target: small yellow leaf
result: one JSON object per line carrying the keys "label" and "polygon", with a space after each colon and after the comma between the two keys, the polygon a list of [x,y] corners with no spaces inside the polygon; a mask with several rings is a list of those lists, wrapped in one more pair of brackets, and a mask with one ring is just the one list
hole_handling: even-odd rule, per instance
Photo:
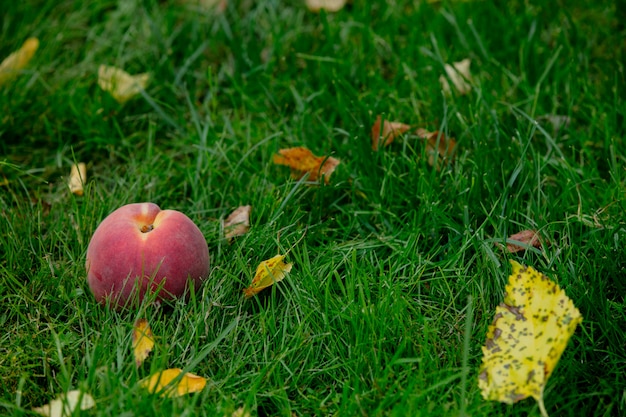
{"label": "small yellow leaf", "polygon": [[131,75],[121,69],[112,66],[100,65],[98,73],[98,84],[102,90],[109,92],[121,105],[139,93],[140,91],[145,89],[150,78],[149,73],[144,73],[135,75]]}
{"label": "small yellow leaf", "polygon": [[344,7],[348,0],[306,0],[306,5],[309,10],[313,12],[318,12],[323,9],[328,12],[336,12],[340,10]]}
{"label": "small yellow leaf", "polygon": [[244,407],[240,407],[231,414],[231,417],[251,417],[251,416],[250,412],[245,409]]}
{"label": "small yellow leaf", "polygon": [[[470,72],[471,59],[467,58],[461,61],[453,63],[453,66],[446,64],[444,66],[447,76],[452,82],[459,94],[463,95],[469,93],[472,87],[470,83],[472,80]],[[443,90],[446,95],[451,95],[451,89],[447,78],[442,74],[439,79]]]}
{"label": "small yellow leaf", "polygon": [[69,186],[71,192],[76,195],[82,196],[84,192],[83,186],[86,181],[86,164],[81,162],[80,163],[72,165],[70,175],[68,186]]}
{"label": "small yellow leaf", "polygon": [[245,206],[240,206],[229,215],[224,222],[225,238],[230,242],[234,237],[243,235],[247,233],[250,227],[250,223],[249,219],[251,210],[250,204]]}
{"label": "small yellow leaf", "polygon": [[330,176],[337,166],[339,165],[340,161],[332,157],[316,156],[308,149],[303,147],[296,147],[278,150],[279,155],[274,155],[273,160],[275,164],[289,166],[292,170],[292,175],[295,179],[299,179],[308,173],[309,175],[309,180],[315,182],[318,178],[323,177],[326,185],[329,181]]}
{"label": "small yellow leaf", "polygon": [[[190,373],[186,373],[181,376],[182,370],[178,368],[172,368],[154,374],[144,379],[139,382],[140,386],[153,394],[158,393],[162,396],[173,397],[178,397],[188,394],[202,391],[205,387],[207,382],[205,378]],[[178,381],[174,383],[175,379]]]}
{"label": "small yellow leaf", "polygon": [[29,38],[24,43],[20,49],[11,54],[0,63],[0,85],[2,85],[9,81],[19,74],[19,73],[30,61],[39,47],[39,40],[36,38]]}
{"label": "small yellow leaf", "polygon": [[81,410],[86,410],[94,407],[95,402],[92,396],[77,390],[73,390],[61,395],[47,404],[40,407],[33,408],[33,411],[44,416],[51,417],[64,417],[72,415],[77,408]]}
{"label": "small yellow leaf", "polygon": [[582,319],[579,311],[559,286],[548,278],[531,267],[525,267],[514,261],[510,261],[513,267],[506,290],[504,302],[497,307],[494,322],[488,329],[486,344],[482,349],[483,357],[478,384],[483,397],[487,400],[500,401],[510,404],[528,397],[535,398],[544,414],[543,393],[546,382],[559,360],[571,336]]}
{"label": "small yellow leaf", "polygon": [[266,288],[283,279],[287,273],[291,271],[293,264],[287,264],[283,262],[285,255],[278,255],[270,259],[264,261],[258,266],[250,287],[243,290],[246,298],[249,298],[255,295],[265,288]]}
{"label": "small yellow leaf", "polygon": [[146,319],[142,318],[135,322],[132,334],[132,344],[136,366],[138,367],[142,364],[154,347],[154,337],[148,322]]}

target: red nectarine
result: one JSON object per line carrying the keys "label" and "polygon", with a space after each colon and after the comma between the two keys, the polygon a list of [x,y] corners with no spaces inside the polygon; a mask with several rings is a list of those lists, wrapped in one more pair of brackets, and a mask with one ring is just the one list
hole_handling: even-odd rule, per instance
{"label": "red nectarine", "polygon": [[162,210],[154,203],[136,203],[120,207],[103,220],[94,233],[88,246],[86,259],[87,279],[90,288],[98,302],[104,304],[109,300],[112,307],[130,306],[143,299],[146,294],[157,292],[156,300],[173,300],[186,294],[192,284],[196,290],[209,273],[210,266],[208,246],[202,233],[192,220],[182,213],[174,210]]}

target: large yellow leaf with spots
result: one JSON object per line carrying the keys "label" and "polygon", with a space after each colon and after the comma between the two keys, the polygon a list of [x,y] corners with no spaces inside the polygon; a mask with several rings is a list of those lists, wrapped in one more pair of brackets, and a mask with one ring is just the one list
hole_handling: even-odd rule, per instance
{"label": "large yellow leaf with spots", "polygon": [[250,286],[243,290],[245,297],[249,298],[257,294],[262,290],[282,280],[287,273],[291,271],[293,264],[284,262],[285,255],[278,255],[262,262],[261,262],[257,268],[255,275]]}
{"label": "large yellow leaf with spots", "polygon": [[531,396],[538,402],[542,415],[547,415],[543,402],[543,390],[548,379],[559,360],[571,336],[582,319],[579,311],[560,287],[546,276],[529,266],[525,267],[512,260],[513,270],[506,289],[505,301],[497,307],[494,322],[488,329],[486,343],[483,349],[483,360],[478,382],[483,397],[488,400],[500,401],[510,404]]}

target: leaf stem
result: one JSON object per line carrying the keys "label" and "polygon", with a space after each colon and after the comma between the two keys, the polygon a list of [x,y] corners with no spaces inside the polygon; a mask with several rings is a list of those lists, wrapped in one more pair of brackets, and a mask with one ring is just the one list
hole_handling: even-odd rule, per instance
{"label": "leaf stem", "polygon": [[537,400],[537,401],[541,415],[543,417],[549,417],[549,416],[546,410],[543,399],[543,388],[541,394],[542,394]]}

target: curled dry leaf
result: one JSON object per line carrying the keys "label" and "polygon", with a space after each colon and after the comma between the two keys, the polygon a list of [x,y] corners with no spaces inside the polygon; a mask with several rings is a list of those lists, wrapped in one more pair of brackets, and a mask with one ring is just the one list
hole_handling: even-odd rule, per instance
{"label": "curled dry leaf", "polygon": [[154,337],[148,322],[146,319],[142,318],[135,322],[132,334],[132,345],[136,366],[139,367],[149,355],[154,346]]}
{"label": "curled dry leaf", "polygon": [[430,132],[420,128],[416,130],[416,134],[421,138],[426,139],[426,152],[428,156],[428,164],[435,167],[438,169],[442,166],[452,161],[456,148],[456,141],[452,138],[448,137],[442,132],[436,131]]}
{"label": "curled dry leaf", "polygon": [[250,227],[250,218],[251,208],[250,204],[245,206],[240,206],[229,215],[224,222],[225,238],[230,242],[234,237],[243,235],[247,233]]}
{"label": "curled dry leaf", "polygon": [[19,74],[19,73],[30,61],[39,47],[39,40],[33,37],[26,40],[20,49],[12,53],[0,63],[0,85],[2,85],[9,81]]}
{"label": "curled dry leaf", "polygon": [[145,89],[150,78],[149,73],[144,73],[135,75],[131,75],[121,69],[112,66],[100,65],[98,73],[98,84],[102,90],[109,92],[121,105]]}
{"label": "curled dry leaf", "polygon": [[470,68],[471,60],[467,58],[461,61],[453,63],[453,67],[445,63],[445,69],[447,76],[441,75],[439,78],[443,90],[446,95],[451,95],[451,91],[448,79],[449,77],[458,93],[462,95],[469,93],[471,90],[471,79]]}
{"label": "curled dry leaf", "polygon": [[[536,231],[532,230],[525,230],[512,235],[507,239],[507,244],[506,248],[509,253],[514,253],[526,250],[529,247],[541,248],[541,243],[538,235]],[[518,242],[524,245],[519,245],[514,242]]]}
{"label": "curled dry leaf", "polygon": [[72,165],[68,185],[71,192],[76,195],[82,196],[84,192],[83,186],[86,181],[87,175],[86,167],[85,163],[80,162],[80,163]]}
{"label": "curled dry leaf", "polygon": [[257,294],[262,290],[282,280],[287,273],[291,271],[293,264],[287,264],[283,262],[285,255],[278,255],[270,259],[264,261],[258,266],[250,287],[243,290],[245,297],[249,298]]}
{"label": "curled dry leaf", "polygon": [[289,166],[292,171],[292,176],[296,179],[301,179],[304,175],[309,174],[309,180],[315,182],[322,176],[325,183],[328,184],[330,176],[340,162],[338,159],[332,157],[316,156],[309,150],[303,147],[295,147],[279,150],[279,155],[274,155],[273,161],[275,164]]}
{"label": "curled dry leaf", "polygon": [[205,378],[199,376],[191,373],[183,373],[181,369],[177,368],[172,368],[153,374],[139,382],[140,386],[153,394],[157,393],[161,396],[174,397],[179,397],[188,394],[202,391],[205,387],[207,382]]}
{"label": "curled dry leaf", "polygon": [[[399,122],[393,122],[386,120],[382,121],[380,115],[378,115],[374,124],[372,127],[371,135],[372,139],[372,148],[375,152],[377,150],[381,139],[382,139],[382,146],[386,146],[393,142],[395,138],[405,133],[410,129],[409,125]],[[382,136],[381,133],[381,122],[382,124]]]}
{"label": "curled dry leaf", "polygon": [[85,410],[94,407],[95,402],[92,396],[79,390],[73,390],[61,395],[47,404],[40,407],[33,408],[33,411],[44,416],[51,417],[64,417],[73,415],[76,409]]}
{"label": "curled dry leaf", "polygon": [[340,10],[344,7],[348,0],[306,0],[306,5],[309,10],[313,12],[318,12],[323,9],[328,12],[336,12]]}
{"label": "curled dry leaf", "polygon": [[494,322],[488,329],[478,383],[483,399],[511,404],[531,396],[537,401],[543,415],[547,415],[543,402],[543,395],[545,384],[558,362],[571,336],[582,319],[579,311],[561,288],[548,277],[529,266],[525,267],[512,260],[512,273],[509,278],[503,303],[497,307]]}

